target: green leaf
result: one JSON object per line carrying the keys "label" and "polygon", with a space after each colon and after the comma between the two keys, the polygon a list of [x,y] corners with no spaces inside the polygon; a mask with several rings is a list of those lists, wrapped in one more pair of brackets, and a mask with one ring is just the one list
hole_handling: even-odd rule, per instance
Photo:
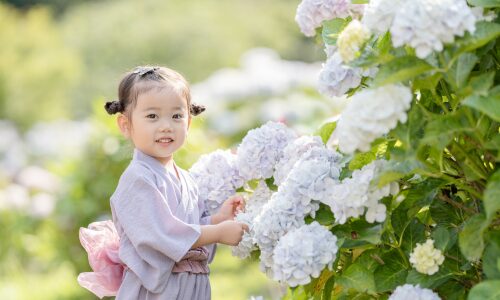
{"label": "green leaf", "polygon": [[361,169],[364,166],[376,159],[376,155],[374,153],[370,152],[367,152],[363,153],[357,153],[349,163],[349,167],[348,165],[349,170],[353,171],[357,169]]}
{"label": "green leaf", "polygon": [[446,228],[442,227],[437,227],[432,233],[432,237],[434,241],[435,248],[439,249],[444,252],[448,248],[451,246],[450,243],[451,239],[450,238],[450,234]]}
{"label": "green leaf", "polygon": [[477,56],[471,53],[464,53],[459,56],[457,62],[453,66],[447,73],[448,81],[451,84],[455,87],[462,87],[462,85],[466,83],[468,77],[478,60]]}
{"label": "green leaf", "polygon": [[414,171],[423,167],[419,161],[414,158],[408,158],[407,160],[401,161],[390,160],[383,169],[377,177],[372,181],[377,184],[378,187],[382,187],[391,182],[396,181],[405,176],[414,172]]}
{"label": "green leaf", "polygon": [[490,89],[494,82],[495,72],[487,72],[487,73],[480,74],[482,75],[472,77],[469,82],[468,88],[470,88],[472,93],[473,94],[477,95],[486,96],[488,95],[488,90]]}
{"label": "green leaf", "polygon": [[484,147],[487,149],[494,150],[500,150],[500,135],[496,134],[496,135],[492,137],[492,139],[485,143]]}
{"label": "green leaf", "polygon": [[404,263],[401,259],[397,251],[392,251],[383,255],[382,259],[384,262],[384,264],[379,266],[375,271],[374,274],[376,290],[378,292],[385,292],[394,290],[398,286],[404,284],[407,276],[408,272]]}
{"label": "green leaf", "polygon": [[491,91],[489,95],[485,96],[473,95],[466,98],[463,102],[464,105],[471,107],[487,115],[497,122],[500,122],[500,88],[498,92]]}
{"label": "green leaf", "polygon": [[478,214],[473,216],[466,222],[464,227],[459,234],[459,246],[462,253],[469,261],[476,261],[480,259],[484,249],[484,242],[483,233],[487,226],[485,215]]}
{"label": "green leaf", "polygon": [[374,277],[373,273],[367,270],[366,267],[357,263],[353,263],[343,272],[341,276],[337,278],[337,284],[347,289],[353,289],[359,292],[375,292],[375,284]]}
{"label": "green leaf", "polygon": [[500,24],[485,21],[481,21],[476,24],[476,29],[473,35],[469,35],[465,38],[457,42],[460,46],[459,52],[469,52],[485,45],[489,42],[497,38],[500,34]]}
{"label": "green leaf", "polygon": [[425,89],[430,90],[436,89],[435,88],[439,81],[442,77],[442,73],[436,73],[431,75],[422,77],[417,77],[413,82],[413,88],[417,90],[421,90]]}
{"label": "green leaf", "polygon": [[337,124],[336,122],[331,122],[324,124],[319,128],[314,135],[320,136],[324,144],[326,144],[328,141],[332,133],[335,129]]}
{"label": "green leaf", "polygon": [[430,205],[436,196],[439,191],[441,186],[445,183],[444,181],[439,179],[430,178],[426,180],[415,185],[411,188],[403,201],[398,208],[403,209],[408,209],[416,207],[421,208],[426,205]]}
{"label": "green leaf", "polygon": [[425,129],[425,134],[422,140],[422,142],[432,146],[440,151],[443,150],[456,135],[461,132],[467,131],[471,132],[474,131],[474,127],[469,124],[466,116],[463,110],[459,110],[452,114],[442,115],[436,115],[433,120],[428,123]]}
{"label": "green leaf", "polygon": [[443,226],[448,228],[451,227],[455,227],[459,225],[462,221],[461,216],[454,207],[449,204],[442,201],[434,201],[430,207],[430,212],[432,219],[436,222],[438,226]]}
{"label": "green leaf", "polygon": [[334,220],[334,216],[330,208],[326,205],[322,203],[321,202],[319,210],[316,212],[314,220],[321,224],[322,225],[330,225],[332,224]]}
{"label": "green leaf", "polygon": [[478,6],[486,8],[489,8],[500,7],[500,0],[467,0],[468,3],[473,6]]}
{"label": "green leaf", "polygon": [[441,266],[438,272],[432,275],[422,274],[413,269],[409,272],[407,277],[406,282],[412,284],[420,284],[420,287],[433,289],[444,283],[452,278],[452,273],[448,270],[442,266]]}
{"label": "green leaf", "polygon": [[425,226],[417,220],[418,219],[413,218],[405,229],[401,246],[406,253],[411,253],[418,242],[419,243],[423,243],[425,240]]}
{"label": "green leaf", "polygon": [[323,300],[331,300],[333,289],[335,282],[335,276],[331,276],[327,281],[324,287],[323,294]]}
{"label": "green leaf", "polygon": [[380,67],[379,71],[374,79],[373,84],[376,86],[380,86],[388,84],[401,82],[409,80],[428,71],[432,69],[433,67],[423,60],[417,58],[413,56],[406,56],[402,57],[398,57],[388,62]]}
{"label": "green leaf", "polygon": [[498,288],[500,285],[500,280],[486,280],[474,286],[469,293],[468,300],[495,300],[500,299],[500,289]]}
{"label": "green leaf", "polygon": [[463,285],[455,281],[450,280],[437,288],[437,292],[441,295],[446,295],[446,299],[449,300],[464,300],[466,299],[466,295],[467,293]]}
{"label": "green leaf", "polygon": [[335,19],[323,22],[322,35],[323,40],[325,44],[330,45],[335,45],[339,34],[350,21],[350,19],[345,19],[337,18]]}
{"label": "green leaf", "polygon": [[484,195],[484,203],[486,215],[488,223],[495,217],[496,213],[500,208],[500,168],[489,178]]}

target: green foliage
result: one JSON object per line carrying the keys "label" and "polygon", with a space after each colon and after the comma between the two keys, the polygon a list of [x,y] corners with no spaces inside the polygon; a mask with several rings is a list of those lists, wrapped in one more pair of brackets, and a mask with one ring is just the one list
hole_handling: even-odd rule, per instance
{"label": "green foliage", "polygon": [[[498,290],[500,274],[500,174],[496,163],[500,160],[500,91],[498,70],[500,66],[499,48],[500,23],[482,21],[477,23],[475,34],[467,34],[425,59],[418,59],[409,47],[392,48],[390,33],[370,39],[361,50],[360,56],[349,64],[354,67],[379,67],[378,75],[363,82],[369,88],[390,84],[402,84],[410,87],[415,96],[405,122],[401,122],[387,135],[373,142],[371,151],[354,153],[343,172],[352,172],[376,159],[385,158],[389,161],[373,184],[381,187],[396,180],[401,187],[399,195],[382,199],[387,208],[386,222],[370,224],[362,219],[348,219],[345,224],[337,224],[333,216],[326,215],[321,207],[318,219],[338,237],[339,252],[333,268],[334,272],[325,282],[322,299],[386,299],[396,287],[408,283],[432,289],[443,299],[496,299],[500,297]],[[445,258],[438,271],[431,275],[420,273],[410,264],[410,256],[417,243],[423,243],[428,239],[432,239]],[[349,20],[337,19],[323,23],[323,43],[335,45],[336,38]],[[499,1],[469,0],[470,4],[487,8],[499,7]]]}

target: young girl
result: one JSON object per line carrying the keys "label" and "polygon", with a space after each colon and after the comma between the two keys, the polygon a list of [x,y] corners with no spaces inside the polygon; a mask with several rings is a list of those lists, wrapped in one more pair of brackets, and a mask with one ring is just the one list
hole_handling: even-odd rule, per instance
{"label": "young girl", "polygon": [[[106,103],[105,108],[109,114],[119,113],[117,120],[120,131],[135,147],[132,161],[122,175],[110,201],[114,226],[119,237],[118,258],[114,255],[109,243],[106,250],[92,255],[86,239],[81,237],[82,243],[89,253],[91,265],[99,265],[95,261],[106,259],[109,266],[99,268],[105,272],[111,272],[109,267],[118,260],[124,269],[116,296],[116,300],[135,299],[190,299],[211,299],[207,262],[213,254],[211,244],[220,243],[237,246],[247,225],[232,220],[237,212],[245,207],[242,197],[234,197],[227,200],[216,215],[209,216],[202,203],[198,199],[196,184],[188,173],[175,164],[172,154],[184,144],[191,121],[191,116],[199,114],[204,108],[191,103],[189,87],[185,79],[175,71],[162,67],[139,67],[125,75],[119,86],[119,100]],[[94,273],[93,279],[84,286],[94,291],[100,289],[95,284],[101,274]]]}

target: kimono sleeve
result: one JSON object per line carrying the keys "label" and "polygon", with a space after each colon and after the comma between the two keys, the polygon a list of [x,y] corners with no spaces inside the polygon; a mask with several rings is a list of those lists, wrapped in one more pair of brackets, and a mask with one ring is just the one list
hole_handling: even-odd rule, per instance
{"label": "kimono sleeve", "polygon": [[149,253],[153,255],[159,252],[177,262],[181,260],[182,258],[197,240],[201,234],[200,225],[194,224],[187,224],[175,216],[172,212],[165,197],[160,192],[155,185],[143,177],[137,177],[116,198],[112,199],[116,217],[119,221],[125,233],[133,246],[141,256],[147,257]]}

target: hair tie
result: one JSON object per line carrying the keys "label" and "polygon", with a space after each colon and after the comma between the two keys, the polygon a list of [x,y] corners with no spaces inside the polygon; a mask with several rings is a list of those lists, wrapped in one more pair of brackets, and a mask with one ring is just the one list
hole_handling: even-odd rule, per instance
{"label": "hair tie", "polygon": [[123,111],[123,107],[120,101],[118,100],[113,100],[115,101],[106,102],[105,106],[104,107],[108,113],[109,114],[115,114]]}

